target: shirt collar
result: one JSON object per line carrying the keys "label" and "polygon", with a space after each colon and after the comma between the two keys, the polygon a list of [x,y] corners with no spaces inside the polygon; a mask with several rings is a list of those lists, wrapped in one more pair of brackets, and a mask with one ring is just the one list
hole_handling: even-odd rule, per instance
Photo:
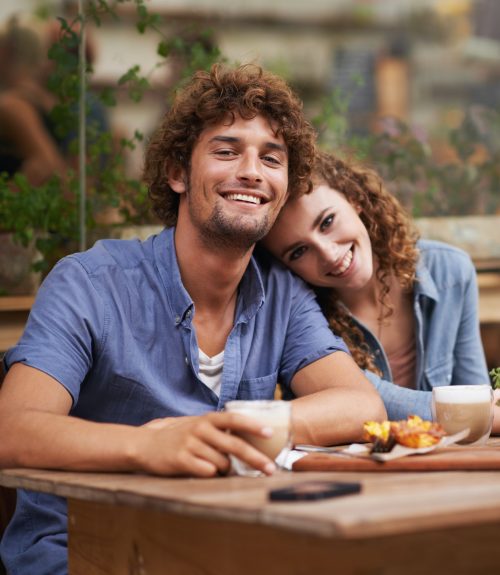
{"label": "shirt collar", "polygon": [[240,283],[239,289],[238,304],[236,312],[236,318],[243,323],[247,322],[254,317],[265,301],[265,293],[261,271],[253,254]]}
{"label": "shirt collar", "polygon": [[179,325],[187,314],[192,312],[193,302],[189,294],[182,284],[180,272],[175,249],[174,236],[175,227],[165,229],[158,235],[154,239],[154,252],[155,262],[166,292],[168,301],[171,307],[174,325]]}
{"label": "shirt collar", "polygon": [[423,296],[439,302],[439,292],[433,279],[422,258],[420,256],[416,270],[416,280],[414,286],[415,296]]}
{"label": "shirt collar", "polygon": [[[189,294],[183,285],[177,258],[174,239],[175,227],[165,229],[154,238],[154,258],[171,307],[175,326],[181,323],[186,316],[192,314],[194,304]],[[240,282],[236,314],[237,322],[247,322],[254,316],[263,304],[265,300],[264,290],[261,272],[253,255]]]}

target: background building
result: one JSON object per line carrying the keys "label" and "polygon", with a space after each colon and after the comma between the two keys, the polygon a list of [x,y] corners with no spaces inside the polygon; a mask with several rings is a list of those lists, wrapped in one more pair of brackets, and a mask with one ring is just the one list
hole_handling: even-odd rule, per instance
{"label": "background building", "polygon": [[[102,18],[100,27],[92,26],[91,39],[95,53],[94,71],[91,81],[96,90],[114,86],[122,75],[133,66],[140,66],[140,74],[149,78],[152,86],[138,105],[122,90],[116,107],[110,109],[112,123],[120,132],[129,133],[138,129],[146,135],[151,132],[168,103],[167,90],[178,79],[182,62],[170,56],[162,65],[156,52],[159,41],[179,37],[194,41],[202,36],[216,46],[229,62],[257,62],[283,75],[293,84],[304,100],[308,115],[313,118],[321,114],[331,94],[335,94],[337,111],[349,121],[346,129],[351,134],[363,135],[381,130],[380,119],[388,116],[405,121],[432,146],[438,156],[445,160],[450,156],[443,134],[461,124],[469,107],[474,104],[497,106],[500,93],[500,23],[499,4],[493,0],[356,0],[234,0],[230,3],[224,0],[151,0],[145,4],[150,12],[155,12],[162,18],[157,32],[137,33],[135,8],[131,2],[119,7],[120,19]],[[1,3],[0,19],[6,20],[12,13],[33,14],[42,4],[36,0],[21,0],[15,3]],[[43,4],[54,15],[67,13],[69,3],[47,2]],[[128,166],[133,172],[140,170],[141,154],[139,149]]]}

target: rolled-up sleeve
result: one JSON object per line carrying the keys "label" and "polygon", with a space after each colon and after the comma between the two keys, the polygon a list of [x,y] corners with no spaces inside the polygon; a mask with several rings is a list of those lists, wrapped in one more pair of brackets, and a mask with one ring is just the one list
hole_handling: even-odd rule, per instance
{"label": "rolled-up sleeve", "polygon": [[71,395],[75,404],[78,399],[80,386],[92,364],[94,351],[102,342],[105,336],[105,307],[90,278],[79,261],[70,256],[60,261],[46,278],[39,290],[22,336],[18,343],[8,351],[4,359],[6,370],[14,363],[19,362],[43,371],[61,383]]}
{"label": "rolled-up sleeve", "polygon": [[349,353],[348,349],[342,338],[332,332],[320,308],[313,291],[299,280],[293,286],[291,294],[291,313],[286,335],[280,373],[280,381],[288,388],[295,373],[309,364],[330,354],[339,351]]}

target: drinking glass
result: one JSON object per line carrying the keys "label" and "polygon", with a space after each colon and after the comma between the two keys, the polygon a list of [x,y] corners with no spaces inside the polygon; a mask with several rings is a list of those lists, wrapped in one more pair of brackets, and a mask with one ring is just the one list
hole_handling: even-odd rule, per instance
{"label": "drinking glass", "polygon": [[[274,432],[271,437],[266,438],[247,433],[238,433],[238,435],[257,449],[267,455],[270,459],[275,460],[280,456],[280,460],[284,460],[291,446],[291,405],[290,401],[274,400],[234,400],[225,404],[225,410],[242,414],[257,420],[264,426],[273,428]],[[231,466],[233,471],[239,475],[256,477],[263,474],[232,455],[231,458]]]}
{"label": "drinking glass", "polygon": [[433,419],[443,427],[447,434],[452,435],[467,428],[470,430],[468,436],[459,442],[460,444],[481,445],[487,441],[491,431],[493,419],[493,391],[490,385],[457,385],[437,387],[432,390],[432,409]]}

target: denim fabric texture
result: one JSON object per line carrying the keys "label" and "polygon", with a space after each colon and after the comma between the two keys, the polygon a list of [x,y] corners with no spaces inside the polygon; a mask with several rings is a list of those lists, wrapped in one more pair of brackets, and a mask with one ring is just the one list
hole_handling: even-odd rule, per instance
{"label": "denim fabric texture", "polygon": [[[344,342],[332,334],[311,290],[282,266],[252,259],[240,283],[234,325],[225,346],[221,393],[219,398],[198,377],[198,347],[193,326],[194,304],[182,283],[174,246],[174,229],[168,229],[142,242],[135,240],[102,240],[86,252],[67,257],[57,264],[41,286],[21,340],[5,356],[5,367],[20,362],[48,373],[65,387],[73,399],[72,415],[88,420],[139,425],[155,418],[198,414],[221,409],[227,401],[235,399],[273,399],[278,378],[288,389],[296,372],[310,363],[338,350],[347,351]],[[61,575],[67,571],[66,555],[67,519],[64,501],[56,497],[19,490],[16,513],[3,538],[0,549],[2,558],[10,575],[42,574]]]}
{"label": "denim fabric texture", "polygon": [[370,372],[364,372],[382,396],[390,419],[401,419],[415,413],[426,419],[431,419],[431,392],[434,387],[448,385],[490,384],[489,377],[480,334],[478,312],[478,292],[475,268],[468,254],[457,248],[437,241],[419,240],[418,245],[420,253],[414,290],[414,310],[416,330],[417,358],[416,390],[394,386],[390,368],[386,355],[376,336],[357,320],[376,359],[377,366],[382,372],[382,378]]}

